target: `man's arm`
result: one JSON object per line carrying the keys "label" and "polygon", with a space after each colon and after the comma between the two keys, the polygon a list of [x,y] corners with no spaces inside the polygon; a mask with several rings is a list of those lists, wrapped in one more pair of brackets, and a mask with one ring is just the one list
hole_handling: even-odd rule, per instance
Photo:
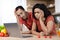
{"label": "man's arm", "polygon": [[20,23],[19,16],[15,15],[17,20],[17,23],[21,33],[23,34],[27,34],[31,33],[31,30],[24,32],[22,30],[23,24]]}

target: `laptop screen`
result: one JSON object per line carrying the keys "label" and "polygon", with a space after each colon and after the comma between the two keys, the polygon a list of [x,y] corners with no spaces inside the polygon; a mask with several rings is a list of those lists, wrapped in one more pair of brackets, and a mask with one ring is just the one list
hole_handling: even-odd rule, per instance
{"label": "laptop screen", "polygon": [[60,23],[60,16],[55,16],[55,19],[56,23]]}

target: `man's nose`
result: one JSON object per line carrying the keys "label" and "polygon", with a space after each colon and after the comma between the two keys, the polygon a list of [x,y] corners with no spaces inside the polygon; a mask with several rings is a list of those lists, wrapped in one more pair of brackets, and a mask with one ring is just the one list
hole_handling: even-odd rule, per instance
{"label": "man's nose", "polygon": [[24,17],[24,15],[20,16],[23,17]]}

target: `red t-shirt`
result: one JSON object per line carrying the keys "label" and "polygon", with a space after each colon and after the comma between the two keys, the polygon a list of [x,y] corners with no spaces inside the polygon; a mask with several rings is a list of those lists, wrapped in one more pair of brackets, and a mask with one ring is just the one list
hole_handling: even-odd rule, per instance
{"label": "red t-shirt", "polygon": [[19,18],[20,24],[25,24],[30,31],[32,28],[32,24],[33,20],[32,17],[32,13],[30,12],[29,11],[27,20],[23,20],[22,18]]}
{"label": "red t-shirt", "polygon": [[[42,31],[41,26],[39,20],[34,19],[32,20],[36,23],[38,31]],[[53,21],[54,21],[54,17],[52,16],[48,16],[45,22],[47,23],[48,22],[52,20]],[[56,33],[55,28],[55,24],[54,22],[53,28],[51,32],[51,34],[55,34]]]}

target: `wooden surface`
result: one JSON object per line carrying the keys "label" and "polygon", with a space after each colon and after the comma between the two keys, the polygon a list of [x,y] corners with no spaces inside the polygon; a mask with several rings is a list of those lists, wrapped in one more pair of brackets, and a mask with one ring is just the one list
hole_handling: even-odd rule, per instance
{"label": "wooden surface", "polygon": [[49,35],[46,39],[44,36],[41,36],[39,39],[38,36],[34,36],[32,37],[25,38],[21,38],[11,37],[0,37],[0,40],[60,40],[60,37],[56,36],[52,36],[52,38],[49,38]]}

